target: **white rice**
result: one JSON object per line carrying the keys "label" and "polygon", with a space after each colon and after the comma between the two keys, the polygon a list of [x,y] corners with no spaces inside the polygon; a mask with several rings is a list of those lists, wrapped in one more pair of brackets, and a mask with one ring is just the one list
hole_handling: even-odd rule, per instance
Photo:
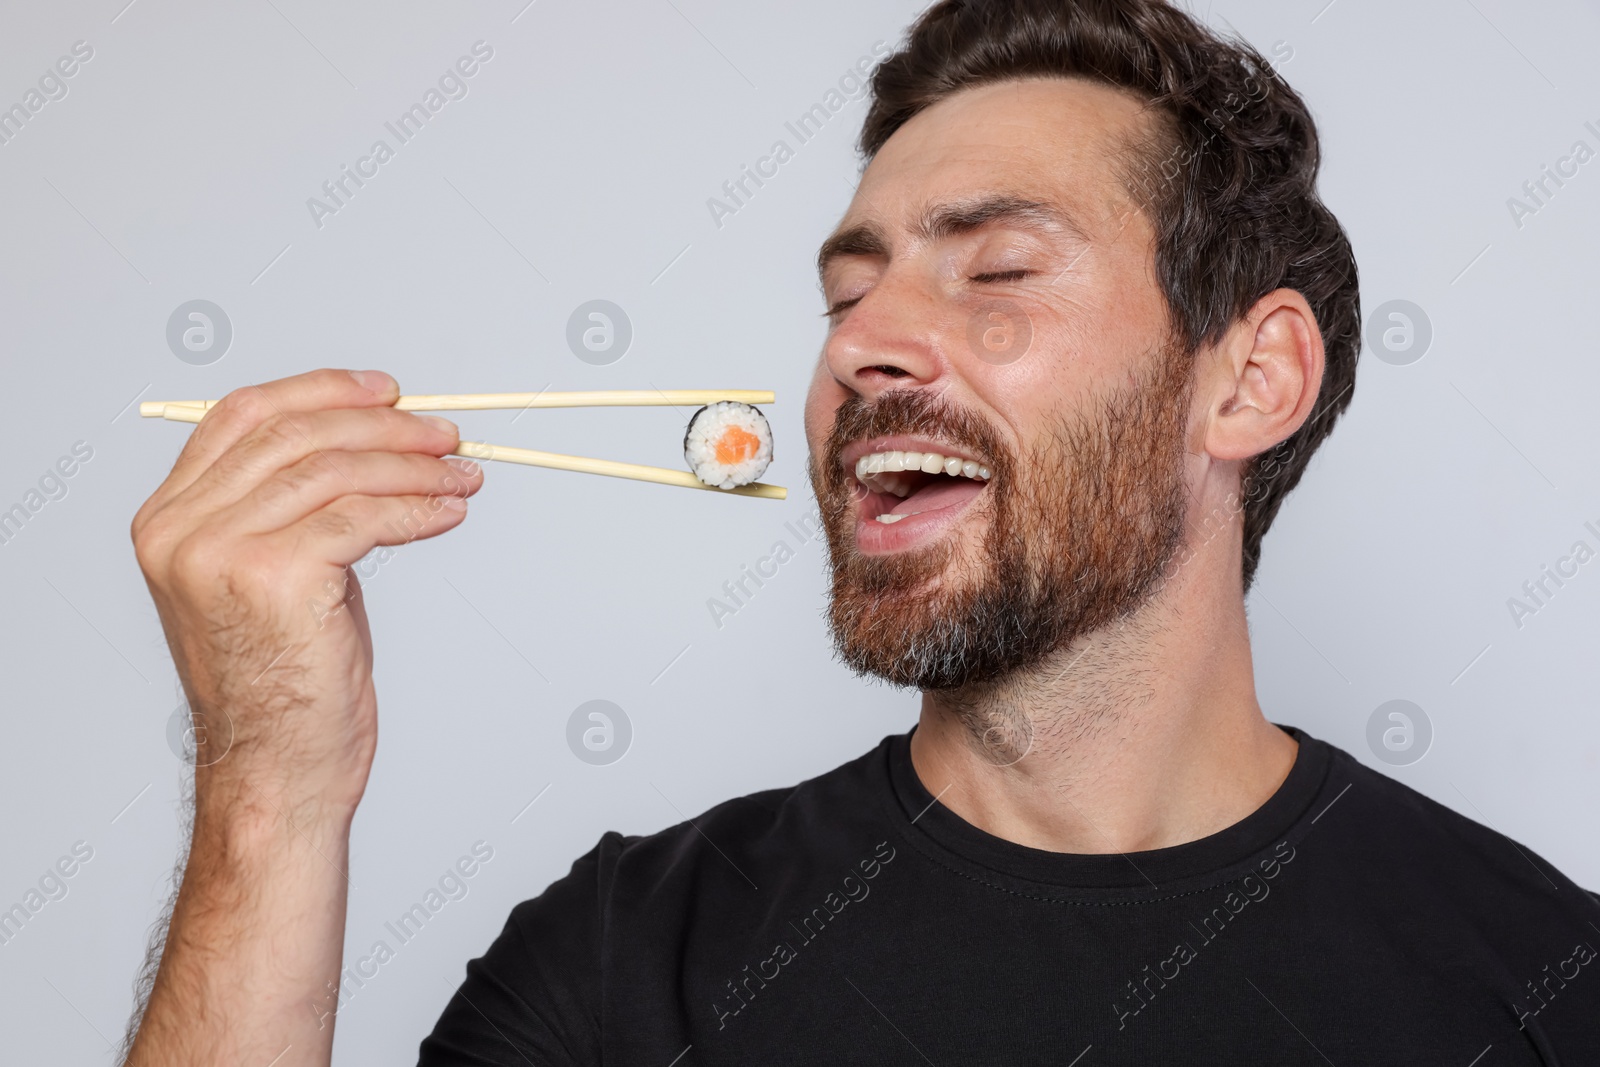
{"label": "white rice", "polygon": [[[766,470],[772,460],[772,434],[767,420],[758,408],[741,402],[723,401],[701,407],[692,417],[684,441],[684,454],[692,472],[705,484],[722,489],[731,489],[755,482]],[[719,463],[716,453],[716,442],[729,427],[738,427],[756,437],[759,443],[754,455],[733,463]]]}

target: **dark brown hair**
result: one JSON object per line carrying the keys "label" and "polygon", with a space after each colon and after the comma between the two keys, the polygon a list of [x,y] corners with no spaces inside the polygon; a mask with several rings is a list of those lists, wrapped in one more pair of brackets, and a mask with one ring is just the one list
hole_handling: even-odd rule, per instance
{"label": "dark brown hair", "polygon": [[1239,494],[1244,518],[1242,581],[1248,591],[1259,560],[1261,541],[1287,493],[1297,484],[1313,452],[1350,402],[1360,344],[1358,277],[1352,250],[1342,227],[1315,193],[1320,149],[1314,122],[1305,104],[1261,53],[1241,39],[1225,39],[1162,0],[940,0],[912,25],[905,45],[876,68],[859,147],[869,161],[899,127],[923,109],[962,89],[1025,77],[1081,77],[1130,91],[1145,101],[1156,132],[1113,164],[1156,231],[1155,263],[1177,337],[1191,352],[1216,341],[1262,297],[1280,286],[1300,291],[1315,315],[1325,345],[1326,366],[1316,405],[1300,430],[1247,464]]}

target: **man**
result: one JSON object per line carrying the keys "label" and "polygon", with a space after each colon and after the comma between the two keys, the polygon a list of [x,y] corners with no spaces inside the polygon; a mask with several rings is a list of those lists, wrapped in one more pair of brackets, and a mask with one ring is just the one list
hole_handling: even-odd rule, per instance
{"label": "man", "polygon": [[[1359,343],[1356,269],[1345,235],[1316,197],[1317,137],[1304,105],[1260,55],[1155,0],[944,0],[877,71],[861,144],[871,163],[820,259],[830,327],[805,408],[811,477],[829,537],[834,643],[852,669],[923,691],[918,726],[818,779],[724,803],[690,822],[639,838],[609,834],[544,893],[518,906],[422,1045],[423,1064],[1076,1063],[1578,1064],[1600,1062],[1600,905],[1539,857],[1263,714],[1254,694],[1244,600],[1271,517],[1350,398]],[[194,844],[131,1064],[327,1063],[343,926],[348,830],[374,753],[375,705],[367,624],[354,594],[312,620],[303,608],[374,546],[449,530],[481,476],[450,459],[454,427],[390,409],[399,388],[386,375],[320,372],[236,392],[210,413],[134,524],[134,538],[193,708],[227,708],[236,729],[229,759],[197,769]]]}

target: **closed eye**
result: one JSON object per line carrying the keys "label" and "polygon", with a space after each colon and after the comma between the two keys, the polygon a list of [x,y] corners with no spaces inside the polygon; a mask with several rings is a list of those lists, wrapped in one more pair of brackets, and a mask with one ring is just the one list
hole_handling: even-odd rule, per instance
{"label": "closed eye", "polygon": [[[1015,269],[1007,271],[987,272],[971,276],[970,281],[982,284],[1018,281],[1035,273],[1028,269]],[[823,313],[822,317],[830,318],[834,317],[858,303],[863,298],[859,296],[838,301],[832,305]]]}

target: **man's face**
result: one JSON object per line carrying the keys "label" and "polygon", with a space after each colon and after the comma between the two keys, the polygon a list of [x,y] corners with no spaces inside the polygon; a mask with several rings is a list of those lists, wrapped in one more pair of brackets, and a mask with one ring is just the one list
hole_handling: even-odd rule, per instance
{"label": "man's face", "polygon": [[[1136,101],[1112,89],[1077,80],[1036,79],[965,90],[921,112],[893,135],[872,161],[839,228],[824,246],[823,284],[831,328],[806,401],[809,471],[827,531],[833,582],[829,620],[840,657],[853,669],[920,689],[945,689],[994,679],[1036,664],[1075,637],[1106,625],[1148,599],[1181,539],[1184,520],[1191,361],[1169,338],[1168,313],[1154,273],[1152,228],[1118,181],[1111,162],[1127,136],[1143,128]],[[922,470],[902,470],[905,452],[922,453]],[[933,473],[929,453],[963,461]]]}

